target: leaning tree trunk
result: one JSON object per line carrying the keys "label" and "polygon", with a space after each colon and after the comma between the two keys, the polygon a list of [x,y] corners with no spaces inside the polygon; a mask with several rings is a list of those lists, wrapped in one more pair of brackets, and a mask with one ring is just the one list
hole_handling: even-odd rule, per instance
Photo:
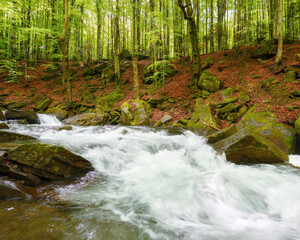
{"label": "leaning tree trunk", "polygon": [[281,64],[282,60],[283,41],[283,5],[284,0],[280,0],[279,3],[278,20],[278,46],[277,53],[275,61],[275,65],[277,66]]}
{"label": "leaning tree trunk", "polygon": [[61,51],[63,55],[62,61],[63,67],[63,83],[66,89],[67,95],[67,104],[69,108],[71,107],[72,103],[72,94],[71,83],[69,67],[69,42],[71,31],[70,33],[69,18],[68,8],[69,6],[69,0],[64,0],[64,20],[63,29],[60,38],[58,39],[58,43]]}
{"label": "leaning tree trunk", "polygon": [[198,4],[198,0],[195,1],[194,10],[192,6],[191,0],[187,0],[185,1],[186,5],[184,7],[182,0],[178,0],[178,4],[182,11],[184,15],[184,18],[188,21],[188,25],[190,40],[192,49],[193,61],[193,79],[197,82],[201,74],[200,58],[198,45],[197,34],[195,19],[194,20],[196,9]]}

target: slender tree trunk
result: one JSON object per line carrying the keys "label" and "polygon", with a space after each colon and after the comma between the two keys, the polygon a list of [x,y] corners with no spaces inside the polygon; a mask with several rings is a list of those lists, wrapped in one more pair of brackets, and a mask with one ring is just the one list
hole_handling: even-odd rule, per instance
{"label": "slender tree trunk", "polygon": [[[25,76],[25,85],[28,86],[28,71],[29,59],[30,41],[30,32],[28,31],[25,42],[25,59],[26,57],[25,66],[24,74]],[[30,26],[30,20],[31,4],[31,0],[28,0],[27,12],[27,16],[26,23],[27,30],[29,30]]]}
{"label": "slender tree trunk", "polygon": [[214,50],[214,30],[213,15],[213,0],[211,0],[211,4],[210,9],[211,13],[210,18],[210,48],[211,48],[210,50],[213,54]]}
{"label": "slender tree trunk", "polygon": [[101,3],[101,0],[96,0],[97,17],[97,60],[99,61],[101,58],[101,45],[100,41],[101,35],[100,36],[101,32],[101,11],[100,7]]}
{"label": "slender tree trunk", "polygon": [[69,10],[69,0],[64,0],[64,18],[63,29],[61,34],[58,40],[58,44],[63,55],[62,65],[63,63],[63,81],[65,85],[67,93],[67,102],[68,108],[71,108],[72,102],[72,94],[71,83],[69,67],[69,41],[71,33],[69,23],[70,19],[69,14],[68,8]]}
{"label": "slender tree trunk", "polygon": [[279,0],[278,18],[278,46],[277,53],[275,61],[275,65],[277,66],[281,64],[282,60],[283,42],[283,20],[284,4],[284,0]]}
{"label": "slender tree trunk", "polygon": [[116,6],[115,23],[115,34],[114,45],[114,49],[115,57],[114,55],[115,69],[115,77],[116,85],[118,86],[120,82],[120,70],[119,53],[120,33],[119,24],[119,13],[120,15],[119,6],[119,0],[116,0]]}
{"label": "slender tree trunk", "polygon": [[198,45],[197,33],[195,21],[194,16],[195,18],[195,12],[198,4],[197,0],[195,1],[194,8],[192,6],[191,0],[187,0],[185,1],[186,5],[184,7],[182,0],[178,0],[178,4],[182,11],[184,15],[184,17],[188,22],[188,26],[192,50],[193,60],[193,78],[196,84],[201,74],[200,57]]}
{"label": "slender tree trunk", "polygon": [[140,94],[138,72],[138,61],[137,48],[140,46],[136,46],[136,33],[137,29],[136,24],[136,16],[137,18],[136,9],[136,0],[132,0],[133,19],[132,25],[133,35],[133,52],[134,50],[133,57],[133,66],[134,80],[135,98],[139,99],[140,98]]}

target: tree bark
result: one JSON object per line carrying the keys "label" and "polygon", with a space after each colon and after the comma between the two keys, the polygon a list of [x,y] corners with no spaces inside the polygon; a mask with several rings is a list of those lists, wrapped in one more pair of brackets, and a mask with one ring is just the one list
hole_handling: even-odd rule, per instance
{"label": "tree bark", "polygon": [[192,6],[191,0],[187,0],[185,1],[186,5],[184,7],[182,0],[178,0],[178,4],[182,11],[184,15],[184,18],[188,21],[188,25],[190,40],[191,45],[192,49],[193,61],[193,78],[196,84],[201,74],[200,58],[198,44],[197,33],[195,21],[194,16],[195,18],[195,13],[197,8],[198,2],[197,0],[195,2],[194,9]]}
{"label": "tree bark", "polygon": [[119,24],[119,13],[120,15],[119,6],[119,0],[116,0],[116,6],[115,23],[115,34],[114,45],[114,49],[115,57],[114,55],[115,77],[116,85],[118,86],[120,82],[120,70],[119,53],[120,33]]}
{"label": "tree bark", "polygon": [[133,19],[132,25],[133,35],[133,66],[134,80],[135,98],[138,99],[140,98],[139,80],[138,75],[138,61],[137,48],[139,48],[139,46],[136,46],[136,30],[137,32],[136,21],[137,16],[136,11],[136,0],[132,0]]}
{"label": "tree bark", "polygon": [[277,66],[281,64],[282,60],[283,41],[283,13],[284,9],[283,4],[284,6],[284,0],[279,0],[278,18],[278,46],[277,53],[275,61],[275,65]]}

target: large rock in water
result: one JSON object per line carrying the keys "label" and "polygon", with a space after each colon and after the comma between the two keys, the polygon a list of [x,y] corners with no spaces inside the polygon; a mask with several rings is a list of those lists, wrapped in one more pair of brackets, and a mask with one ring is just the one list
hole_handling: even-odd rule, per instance
{"label": "large rock in water", "polygon": [[292,154],[295,150],[296,142],[296,134],[295,130],[291,127],[282,123],[276,123],[276,119],[275,115],[269,112],[263,112],[257,111],[257,104],[248,111],[237,125],[239,129],[244,127],[251,126],[255,128],[267,138],[274,143],[285,152],[288,154]]}
{"label": "large rock in water", "polygon": [[38,115],[34,112],[29,110],[22,110],[10,109],[6,111],[5,115],[7,120],[16,120],[25,119],[27,120],[29,124],[39,124],[40,122]]}
{"label": "large rock in water", "polygon": [[16,133],[3,131],[0,131],[0,143],[6,142],[17,141],[31,140],[35,140],[35,138],[27,135],[24,135]]}
{"label": "large rock in water", "polygon": [[142,100],[137,99],[133,100],[130,100],[126,102],[123,103],[121,107],[121,122],[123,125],[142,126],[148,126],[151,124],[152,112],[150,105],[144,101]]}
{"label": "large rock in water", "polygon": [[217,131],[216,129],[218,129],[218,125],[215,118],[214,117],[211,112],[210,105],[209,103],[205,103],[203,104],[201,103],[202,99],[198,98],[196,101],[194,112],[191,117],[191,118],[186,126],[192,129],[197,130],[199,134],[204,135],[208,135],[213,133]]}
{"label": "large rock in water", "polygon": [[55,108],[48,108],[45,113],[46,114],[54,115],[58,118],[57,119],[61,121],[67,118],[68,114],[68,112],[64,110],[57,107],[53,107]]}
{"label": "large rock in water", "polygon": [[270,141],[263,135],[257,131],[252,127],[246,127],[229,137],[217,142],[213,146],[219,153],[225,152],[227,160],[228,161],[238,164],[248,164],[267,163],[271,164],[276,163],[284,163],[289,160],[288,155],[284,152],[276,145]]}
{"label": "large rock in water", "polygon": [[67,125],[82,126],[93,126],[104,125],[106,116],[103,112],[103,114],[89,113],[85,113],[83,114],[77,115],[70,118],[65,119],[63,122],[63,124]]}
{"label": "large rock in water", "polygon": [[0,121],[5,121],[6,119],[2,111],[0,109]]}
{"label": "large rock in water", "polygon": [[93,170],[92,164],[82,157],[75,154],[69,151],[62,147],[58,146],[40,143],[34,143],[32,144],[25,144],[18,147],[8,152],[8,160],[16,162],[26,167],[26,170],[39,177],[39,178],[53,180],[59,180],[77,176],[86,173],[91,170]]}

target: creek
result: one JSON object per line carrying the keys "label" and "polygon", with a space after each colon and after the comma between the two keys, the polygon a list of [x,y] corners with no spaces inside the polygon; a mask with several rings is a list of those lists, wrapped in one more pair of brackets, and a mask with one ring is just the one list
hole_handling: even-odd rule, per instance
{"label": "creek", "polygon": [[[39,188],[44,192],[48,192],[48,197],[37,200],[0,201],[0,239],[125,239],[147,239],[170,240],[177,239],[200,240],[251,240],[255,239],[286,240],[300,239],[300,171],[289,166],[260,164],[251,166],[237,165],[227,162],[224,155],[218,155],[206,142],[205,138],[186,130],[107,126],[101,127],[75,127],[70,131],[57,131],[61,124],[54,116],[40,115],[41,125],[29,125],[9,124],[10,130],[16,132],[37,137],[40,141],[60,145],[82,156],[91,162],[96,170],[81,178],[69,183],[55,183]],[[290,163],[300,166],[300,156],[290,156]]]}

